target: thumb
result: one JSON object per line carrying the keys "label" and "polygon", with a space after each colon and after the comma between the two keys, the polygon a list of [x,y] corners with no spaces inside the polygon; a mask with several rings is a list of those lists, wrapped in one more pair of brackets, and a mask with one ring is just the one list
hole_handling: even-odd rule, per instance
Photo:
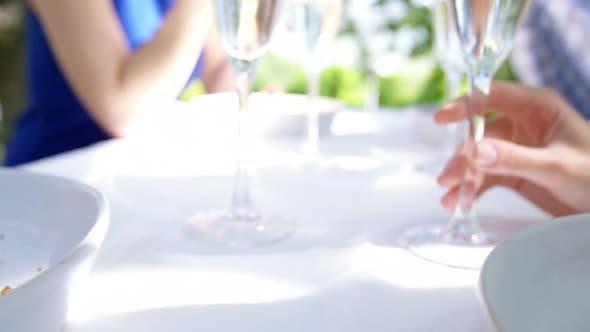
{"label": "thumb", "polygon": [[477,152],[473,163],[476,168],[488,174],[523,178],[534,182],[541,183],[555,176],[558,169],[555,157],[555,154],[546,149],[526,147],[502,140],[496,139],[484,139],[477,145]]}

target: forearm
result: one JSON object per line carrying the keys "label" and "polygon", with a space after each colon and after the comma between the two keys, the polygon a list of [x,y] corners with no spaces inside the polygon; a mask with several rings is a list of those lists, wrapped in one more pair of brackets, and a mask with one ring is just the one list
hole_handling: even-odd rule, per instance
{"label": "forearm", "polygon": [[102,128],[114,136],[123,136],[135,117],[147,109],[171,100],[177,96],[186,82],[202,49],[211,24],[212,13],[208,0],[178,0],[175,6],[171,8],[163,24],[152,40],[134,52],[129,50],[123,29],[111,0],[94,0],[90,1],[68,0],[31,0],[31,5],[42,21],[43,28],[57,61],[69,84],[85,107]]}
{"label": "forearm", "polygon": [[211,22],[211,9],[208,1],[194,0],[179,0],[175,7],[170,11],[162,27],[151,41],[135,52],[128,55],[119,68],[116,84],[117,88],[115,103],[102,110],[108,117],[105,122],[116,127],[114,131],[124,133],[128,124],[135,115],[135,113],[174,99],[181,91],[188,80],[205,42]]}
{"label": "forearm", "polygon": [[567,146],[552,147],[555,161],[554,162],[555,166],[554,176],[547,175],[548,182],[547,185],[548,189],[554,193],[554,195],[573,208],[578,213],[583,213],[590,212],[590,173],[587,171],[590,170],[590,150],[586,149],[574,148]]}
{"label": "forearm", "polygon": [[229,63],[226,62],[207,72],[207,75],[203,76],[203,80],[207,93],[213,93],[235,91],[236,87],[235,81],[235,77],[233,69]]}
{"label": "forearm", "polygon": [[235,76],[233,69],[226,55],[221,42],[218,30],[213,26],[209,34],[206,46],[204,51],[205,61],[205,66],[203,74],[203,82],[208,93],[212,93],[230,91],[234,91],[236,87]]}

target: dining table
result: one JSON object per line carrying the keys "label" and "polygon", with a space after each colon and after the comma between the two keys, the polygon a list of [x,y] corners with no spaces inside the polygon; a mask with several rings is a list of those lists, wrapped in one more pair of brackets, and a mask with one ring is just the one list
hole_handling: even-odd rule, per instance
{"label": "dining table", "polygon": [[[370,111],[341,106],[319,112],[320,129],[319,152],[311,155],[301,151],[306,138],[306,108],[282,94],[258,96],[265,109],[243,118],[254,135],[248,150],[251,195],[257,208],[292,223],[295,232],[280,242],[249,248],[234,247],[199,237],[190,226],[191,217],[201,212],[230,206],[235,165],[235,124],[237,100],[233,94],[205,95],[187,103],[175,102],[140,120],[126,138],[113,139],[20,166],[23,171],[45,173],[84,182],[98,189],[106,197],[110,212],[110,227],[90,275],[74,289],[64,332],[249,331],[494,331],[479,292],[480,270],[455,268],[427,261],[411,253],[400,239],[403,230],[422,224],[444,224],[452,215],[439,204],[445,190],[437,185],[436,176],[449,152],[444,132],[431,123],[432,105]],[[549,219],[548,215],[506,188],[494,188],[481,197],[476,208],[483,226],[507,237],[529,226]]]}

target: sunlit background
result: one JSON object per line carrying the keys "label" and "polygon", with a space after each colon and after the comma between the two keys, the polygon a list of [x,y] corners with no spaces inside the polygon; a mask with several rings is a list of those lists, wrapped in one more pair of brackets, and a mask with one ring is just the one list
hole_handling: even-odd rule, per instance
{"label": "sunlit background", "polygon": [[[368,104],[371,97],[378,96],[379,106],[388,111],[394,111],[401,107],[416,104],[433,104],[441,102],[445,95],[445,78],[432,53],[432,32],[429,10],[416,0],[344,0],[345,14],[339,35],[334,43],[329,62],[321,77],[321,95],[338,98],[347,104],[361,110]],[[12,123],[22,108],[25,98],[23,67],[23,21],[24,9],[22,0],[0,0],[0,101],[3,113],[0,135],[0,161],[3,157],[5,140],[10,136]],[[306,93],[306,76],[298,61],[289,56],[289,37],[279,31],[272,50],[261,64],[254,82],[254,88],[258,90],[268,87],[277,87],[289,93]],[[194,82],[188,86],[180,98],[186,100],[206,92],[200,82]],[[505,79],[516,79],[507,63],[496,76]]]}

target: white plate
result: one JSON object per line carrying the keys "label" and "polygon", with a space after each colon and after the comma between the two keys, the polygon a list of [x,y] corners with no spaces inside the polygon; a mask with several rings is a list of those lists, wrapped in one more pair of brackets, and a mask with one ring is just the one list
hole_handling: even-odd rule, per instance
{"label": "white plate", "polygon": [[0,331],[23,332],[37,331],[56,332],[60,330],[66,316],[68,299],[80,277],[88,271],[103,240],[108,226],[107,206],[102,196],[95,190],[85,185],[60,178],[13,170],[0,170],[0,244],[0,289],[8,286],[13,289],[5,295],[0,296]]}
{"label": "white plate", "polygon": [[542,223],[527,230],[504,242],[491,253],[483,267],[481,277],[481,294],[491,318],[500,331],[588,331],[590,323],[590,215],[579,215]]}

